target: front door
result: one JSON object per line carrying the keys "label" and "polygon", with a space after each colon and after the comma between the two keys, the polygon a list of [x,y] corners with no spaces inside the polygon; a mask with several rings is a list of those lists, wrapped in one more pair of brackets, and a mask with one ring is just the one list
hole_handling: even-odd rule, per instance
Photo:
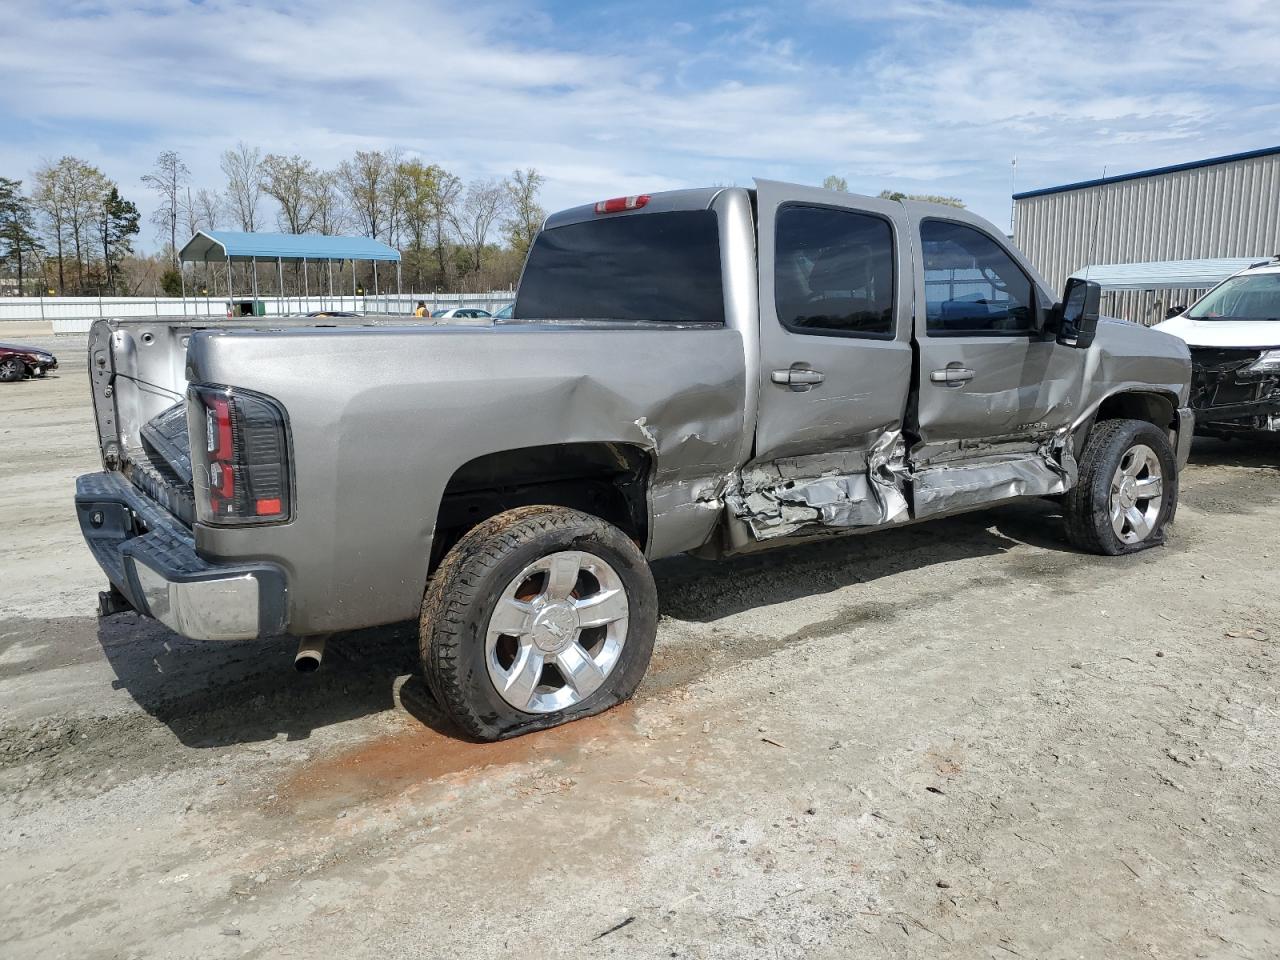
{"label": "front door", "polygon": [[760,383],[754,459],[743,472],[745,497],[737,515],[748,522],[756,539],[786,535],[813,526],[856,526],[905,518],[905,504],[887,471],[902,461],[901,429],[911,377],[912,268],[909,259],[909,223],[899,203],[829,191],[757,181],[760,344]]}
{"label": "front door", "polygon": [[[918,441],[911,455],[916,472],[942,464],[954,466],[994,460],[989,500],[1003,499],[1014,489],[1033,494],[1035,484],[1001,480],[999,466],[1017,477],[1041,463],[1049,469],[1045,482],[1052,480],[1052,465],[1036,452],[1076,417],[1082,364],[1078,353],[1043,332],[1052,301],[1031,269],[1014,250],[991,233],[986,222],[958,210],[943,216],[933,208],[907,203],[917,238],[916,336],[919,356],[918,393],[911,427]],[[917,479],[916,516],[947,508],[944,499],[934,500],[920,494],[929,481],[927,475]],[[967,503],[981,502],[981,493],[971,490]]]}

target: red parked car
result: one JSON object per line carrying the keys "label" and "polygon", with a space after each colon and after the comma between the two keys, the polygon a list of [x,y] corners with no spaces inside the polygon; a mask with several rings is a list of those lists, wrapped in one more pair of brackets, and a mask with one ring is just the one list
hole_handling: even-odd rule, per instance
{"label": "red parked car", "polygon": [[11,344],[0,343],[0,382],[9,382],[21,380],[27,377],[43,377],[51,370],[56,369],[58,365],[56,357],[48,351],[34,347]]}

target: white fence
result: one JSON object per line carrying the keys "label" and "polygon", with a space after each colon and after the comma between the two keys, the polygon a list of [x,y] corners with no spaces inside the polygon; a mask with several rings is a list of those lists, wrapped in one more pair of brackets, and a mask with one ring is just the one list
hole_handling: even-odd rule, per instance
{"label": "white fence", "polygon": [[[84,333],[96,319],[183,316],[226,317],[228,309],[228,299],[215,297],[160,298],[32,297],[0,297],[0,321],[51,321],[55,333]],[[364,296],[258,297],[267,316],[299,315],[317,311],[338,311],[380,315],[410,315],[419,301],[424,302],[430,311],[463,306],[480,308],[493,312],[514,300],[515,291],[492,291],[487,293],[461,294],[384,294]],[[236,296],[236,304],[252,301],[252,296]]]}

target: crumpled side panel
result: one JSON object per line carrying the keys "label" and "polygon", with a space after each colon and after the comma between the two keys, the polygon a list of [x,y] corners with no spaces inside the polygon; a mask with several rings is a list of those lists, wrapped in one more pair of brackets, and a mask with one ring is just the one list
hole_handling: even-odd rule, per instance
{"label": "crumpled side panel", "polygon": [[890,524],[908,519],[908,505],[904,491],[905,445],[898,425],[867,433],[864,445],[856,449],[778,460],[745,468],[725,495],[725,502],[732,515],[746,523],[757,541],[790,535],[806,527],[841,528]]}
{"label": "crumpled side panel", "polygon": [[1035,453],[997,453],[971,461],[928,468],[912,474],[914,517],[919,518],[1024,496],[1046,496],[1064,493],[1075,485],[1078,473],[1068,430],[1064,429],[1045,441]]}

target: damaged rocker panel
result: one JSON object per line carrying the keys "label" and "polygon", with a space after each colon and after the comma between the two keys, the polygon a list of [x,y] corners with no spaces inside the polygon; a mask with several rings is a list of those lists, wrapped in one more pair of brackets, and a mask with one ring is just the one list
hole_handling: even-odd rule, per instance
{"label": "damaged rocker panel", "polygon": [[810,527],[843,528],[886,525],[910,519],[905,490],[906,449],[900,425],[892,425],[866,434],[859,448],[807,456],[785,458],[743,468],[725,498],[730,515],[744,522],[758,541],[787,536]]}
{"label": "damaged rocker panel", "polygon": [[724,501],[730,516],[744,523],[757,542],[807,532],[885,526],[1024,496],[1044,496],[1064,493],[1076,484],[1077,470],[1068,429],[1061,429],[1030,450],[993,449],[989,454],[916,470],[911,467],[901,429],[895,426],[868,434],[860,448],[777,460],[744,468],[725,493]]}

